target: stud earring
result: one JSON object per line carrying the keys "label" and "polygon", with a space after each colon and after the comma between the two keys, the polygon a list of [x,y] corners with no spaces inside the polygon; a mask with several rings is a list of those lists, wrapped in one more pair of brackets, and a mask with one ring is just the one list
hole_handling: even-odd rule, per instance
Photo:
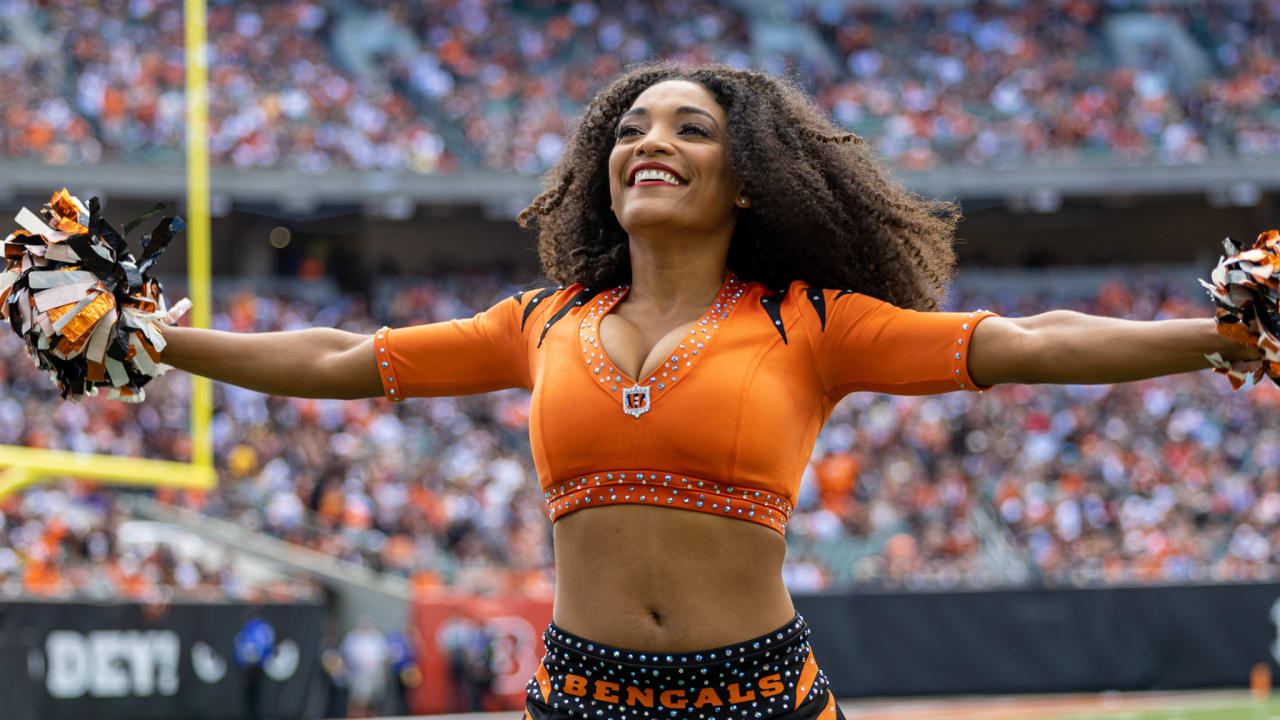
{"label": "stud earring", "polygon": [[748,198],[744,195],[739,195],[736,200],[736,205],[742,208],[746,208],[750,206],[750,202]]}

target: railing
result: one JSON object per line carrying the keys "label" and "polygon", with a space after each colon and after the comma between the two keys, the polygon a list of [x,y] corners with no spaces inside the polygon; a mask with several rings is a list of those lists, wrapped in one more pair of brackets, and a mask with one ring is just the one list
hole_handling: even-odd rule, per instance
{"label": "railing", "polygon": [[[905,184],[926,196],[950,198],[1004,198],[1031,211],[1053,211],[1062,199],[1071,197],[1134,196],[1204,194],[1228,204],[1255,204],[1261,192],[1280,190],[1280,158],[1264,159],[1220,159],[1196,165],[1126,164],[1110,160],[1053,165],[1026,165],[1008,168],[952,166],[923,171],[898,171]],[[540,177],[488,171],[467,171],[445,174],[342,170],[311,174],[284,170],[214,167],[210,183],[216,206],[229,201],[270,202],[295,210],[313,209],[322,205],[359,203],[376,209],[393,201],[427,205],[477,205],[505,210],[534,197],[541,190]],[[175,197],[175,190],[184,187],[184,170],[181,164],[136,164],[115,162],[83,167],[69,167],[20,162],[0,162],[0,201],[15,194],[49,195],[53,189],[65,186],[83,195],[105,193],[113,197],[155,200]]]}

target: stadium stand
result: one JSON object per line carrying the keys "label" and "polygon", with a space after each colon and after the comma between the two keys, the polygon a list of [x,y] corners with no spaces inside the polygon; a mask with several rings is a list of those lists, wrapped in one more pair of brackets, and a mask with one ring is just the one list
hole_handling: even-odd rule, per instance
{"label": "stadium stand", "polygon": [[[852,4],[796,1],[784,4],[673,2],[394,3],[370,2],[329,5],[300,0],[250,4],[213,3],[210,9],[212,154],[216,163],[237,167],[279,167],[317,173],[338,167],[437,173],[469,168],[537,175],[559,157],[563,136],[582,104],[626,63],[657,56],[696,62],[718,61],[794,74],[838,122],[870,138],[882,154],[903,169],[1105,161],[1195,164],[1210,159],[1268,156],[1280,151],[1278,15],[1274,2],[1105,3]],[[8,0],[0,21],[0,71],[23,80],[0,100],[0,143],[8,156],[67,166],[119,159],[134,163],[179,163],[183,134],[181,6],[173,0],[88,5],[60,0],[37,4]]]}
{"label": "stadium stand", "polygon": [[315,599],[319,588],[308,581],[277,572],[262,563],[252,564],[173,526],[132,520],[115,505],[113,493],[68,481],[53,486],[38,487],[0,503],[0,600],[27,598],[51,600],[129,600],[158,605],[176,601],[213,602],[228,601],[289,602]]}

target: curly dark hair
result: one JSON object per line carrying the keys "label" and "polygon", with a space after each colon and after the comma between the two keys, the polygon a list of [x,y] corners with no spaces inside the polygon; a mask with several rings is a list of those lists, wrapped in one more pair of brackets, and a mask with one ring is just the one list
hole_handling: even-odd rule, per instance
{"label": "curly dark hair", "polygon": [[619,118],[646,88],[666,80],[689,80],[705,86],[728,116],[728,153],[732,169],[752,207],[739,213],[726,263],[742,281],[758,281],[777,291],[798,279],[818,287],[855,290],[907,309],[936,310],[944,297],[954,269],[953,236],[960,212],[954,203],[929,201],[908,191],[889,174],[875,154],[859,137],[838,130],[794,83],[761,73],[721,65],[689,66],[665,62],[638,66],[617,79],[593,98],[557,165],[548,173],[545,191],[518,215],[519,224],[536,232],[543,273],[554,282],[604,288],[630,282],[629,238],[610,209],[608,162]]}

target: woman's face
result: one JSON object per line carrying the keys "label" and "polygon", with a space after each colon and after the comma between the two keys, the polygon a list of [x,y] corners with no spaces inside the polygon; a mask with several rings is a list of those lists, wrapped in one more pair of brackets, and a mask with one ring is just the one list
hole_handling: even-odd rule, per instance
{"label": "woman's face", "polygon": [[628,234],[664,228],[679,232],[715,232],[733,229],[739,185],[731,170],[727,150],[728,130],[726,113],[706,88],[692,81],[672,80],[655,84],[642,92],[620,119],[616,131],[616,141],[609,159],[611,209]]}

